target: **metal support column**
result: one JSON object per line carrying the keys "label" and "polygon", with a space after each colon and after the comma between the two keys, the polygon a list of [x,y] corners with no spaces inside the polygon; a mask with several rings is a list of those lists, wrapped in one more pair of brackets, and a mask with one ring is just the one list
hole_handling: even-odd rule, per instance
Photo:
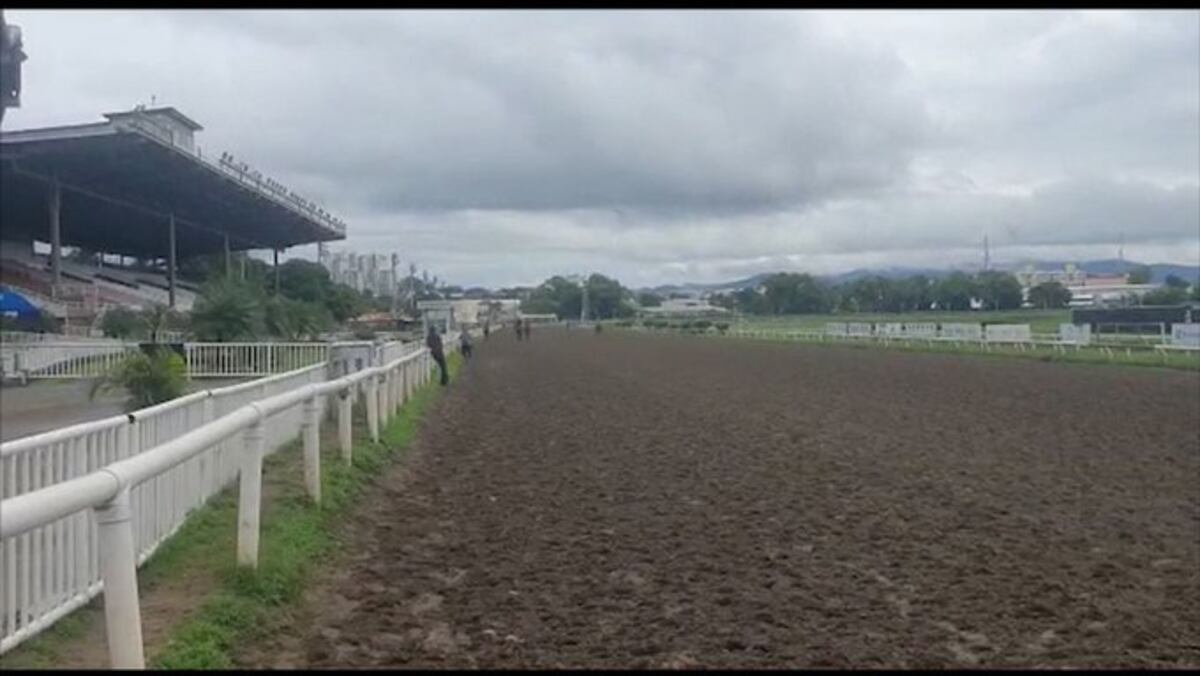
{"label": "metal support column", "polygon": [[173,309],[176,307],[176,275],[177,269],[176,246],[176,227],[174,213],[169,215],[168,269],[169,297],[169,307]]}
{"label": "metal support column", "polygon": [[57,299],[61,278],[61,230],[60,226],[61,208],[61,187],[58,181],[54,180],[51,184],[50,192],[48,196],[49,218],[51,245],[52,295]]}

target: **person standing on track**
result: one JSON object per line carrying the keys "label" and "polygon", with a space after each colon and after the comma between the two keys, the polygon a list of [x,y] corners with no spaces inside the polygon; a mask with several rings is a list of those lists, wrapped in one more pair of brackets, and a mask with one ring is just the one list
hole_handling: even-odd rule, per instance
{"label": "person standing on track", "polygon": [[435,325],[430,325],[428,334],[426,340],[426,345],[430,351],[432,357],[439,366],[441,374],[440,384],[443,386],[447,385],[449,381],[448,374],[442,341]]}
{"label": "person standing on track", "polygon": [[485,321],[483,328],[483,334],[485,341],[488,339],[490,331],[490,321]]}
{"label": "person standing on track", "polygon": [[465,330],[460,332],[460,351],[465,359],[470,359],[472,352],[472,344],[470,338],[469,332]]}
{"label": "person standing on track", "polygon": [[516,335],[517,340],[520,341],[522,338],[522,322],[519,318],[514,321],[514,328]]}

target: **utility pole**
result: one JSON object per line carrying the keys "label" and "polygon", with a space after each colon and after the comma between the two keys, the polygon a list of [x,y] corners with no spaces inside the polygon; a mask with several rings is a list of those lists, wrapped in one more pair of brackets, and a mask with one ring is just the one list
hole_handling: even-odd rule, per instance
{"label": "utility pole", "polygon": [[1125,262],[1123,250],[1124,242],[1124,234],[1122,230],[1119,236],[1118,259],[1118,274],[1125,275]]}

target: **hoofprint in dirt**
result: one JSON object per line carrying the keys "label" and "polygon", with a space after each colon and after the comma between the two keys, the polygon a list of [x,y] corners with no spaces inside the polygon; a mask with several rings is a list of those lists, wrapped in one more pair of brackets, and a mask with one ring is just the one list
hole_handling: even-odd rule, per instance
{"label": "hoofprint in dirt", "polygon": [[385,477],[347,534],[343,553],[292,628],[296,640],[262,647],[244,659],[249,666],[709,667],[1200,666],[1200,378],[1191,373],[1087,367],[953,356],[544,330],[525,343],[503,334],[487,342],[431,416],[408,464]]}

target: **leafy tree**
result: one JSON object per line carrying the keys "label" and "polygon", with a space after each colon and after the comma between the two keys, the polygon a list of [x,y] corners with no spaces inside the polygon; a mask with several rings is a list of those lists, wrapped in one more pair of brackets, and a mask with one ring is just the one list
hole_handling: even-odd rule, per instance
{"label": "leafy tree", "polygon": [[206,284],[192,310],[192,331],[199,340],[206,341],[228,342],[240,340],[252,340],[262,329],[264,300],[261,289],[251,282],[244,282],[235,278],[221,278]]}
{"label": "leafy tree", "polygon": [[733,296],[734,306],[741,312],[753,314],[765,314],[769,313],[767,301],[765,295],[754,288],[744,288],[734,292]]}
{"label": "leafy tree", "polygon": [[811,275],[790,273],[777,273],[764,279],[763,305],[768,314],[799,314],[828,312],[832,305],[832,299],[828,289]]}
{"label": "leafy tree", "polygon": [[155,346],[148,352],[140,352],[127,358],[114,367],[110,372],[93,381],[89,396],[93,399],[100,392],[123,387],[130,394],[125,406],[128,412],[169,401],[182,395],[186,384],[186,365],[182,357],[167,347]]}
{"label": "leafy tree", "polygon": [[[178,273],[180,278],[186,280],[198,283],[203,283],[225,275],[225,256],[223,252],[188,257],[179,261]],[[236,274],[239,270],[238,254],[231,254],[231,270]]]}
{"label": "leafy tree", "polygon": [[1152,277],[1152,269],[1146,265],[1139,265],[1130,272],[1127,279],[1129,284],[1149,284]]}
{"label": "leafy tree", "polygon": [[849,299],[849,309],[858,312],[883,312],[888,310],[889,297],[892,293],[889,280],[877,275],[862,278],[850,283],[845,291]]}
{"label": "leafy tree", "polygon": [[327,308],[319,303],[302,301],[285,298],[276,297],[268,300],[264,306],[264,326],[270,334],[287,341],[313,340],[321,332],[327,330],[333,323],[332,318]]}
{"label": "leafy tree", "polygon": [[1066,307],[1072,298],[1072,292],[1055,279],[1041,283],[1030,288],[1028,294],[1028,300],[1034,307],[1044,309],[1056,309]]}
{"label": "leafy tree", "polygon": [[324,302],[331,290],[333,285],[328,272],[325,267],[318,263],[300,259],[291,259],[280,265],[279,273],[280,281],[280,293],[289,298],[309,302]]}
{"label": "leafy tree", "polygon": [[326,301],[326,305],[333,319],[339,323],[343,323],[364,313],[367,307],[366,301],[357,291],[345,284],[335,284],[332,289]]}
{"label": "leafy tree", "polygon": [[657,307],[662,305],[663,298],[656,293],[649,291],[642,291],[637,296],[637,302],[642,307]]}
{"label": "leafy tree", "polygon": [[1165,279],[1165,285],[1169,288],[1176,289],[1181,289],[1185,291],[1191,286],[1187,280],[1174,274],[1168,274]]}
{"label": "leafy tree", "polygon": [[923,311],[929,309],[933,300],[933,282],[927,276],[918,274],[899,281],[895,285],[897,291],[896,296],[898,300],[897,312]]}
{"label": "leafy tree", "polygon": [[998,271],[986,271],[979,274],[977,278],[977,287],[984,309],[997,310],[1017,309],[1021,307],[1022,299],[1022,289],[1018,280],[1012,274]]}
{"label": "leafy tree", "polygon": [[151,341],[158,342],[161,332],[169,330],[177,330],[186,328],[187,321],[182,314],[165,305],[159,304],[153,304],[141,313],[142,322],[145,328],[146,335]]}
{"label": "leafy tree", "polygon": [[579,285],[561,276],[554,276],[535,288],[526,300],[522,301],[521,308],[523,312],[533,314],[556,314],[561,318],[576,318],[580,315],[582,304],[582,290]]}
{"label": "leafy tree", "polygon": [[590,276],[586,282],[590,317],[596,319],[608,319],[629,316],[634,313],[628,302],[632,294],[616,280],[597,273]]}
{"label": "leafy tree", "polygon": [[1185,302],[1188,298],[1187,288],[1166,286],[1146,293],[1141,299],[1141,305],[1174,305]]}
{"label": "leafy tree", "polygon": [[933,298],[940,310],[955,311],[965,311],[970,309],[971,300],[976,294],[976,283],[971,277],[961,271],[956,271],[938,281],[933,287]]}
{"label": "leafy tree", "polygon": [[144,318],[133,310],[123,307],[114,307],[105,312],[100,323],[100,327],[105,336],[121,339],[131,339],[141,336],[145,330]]}

